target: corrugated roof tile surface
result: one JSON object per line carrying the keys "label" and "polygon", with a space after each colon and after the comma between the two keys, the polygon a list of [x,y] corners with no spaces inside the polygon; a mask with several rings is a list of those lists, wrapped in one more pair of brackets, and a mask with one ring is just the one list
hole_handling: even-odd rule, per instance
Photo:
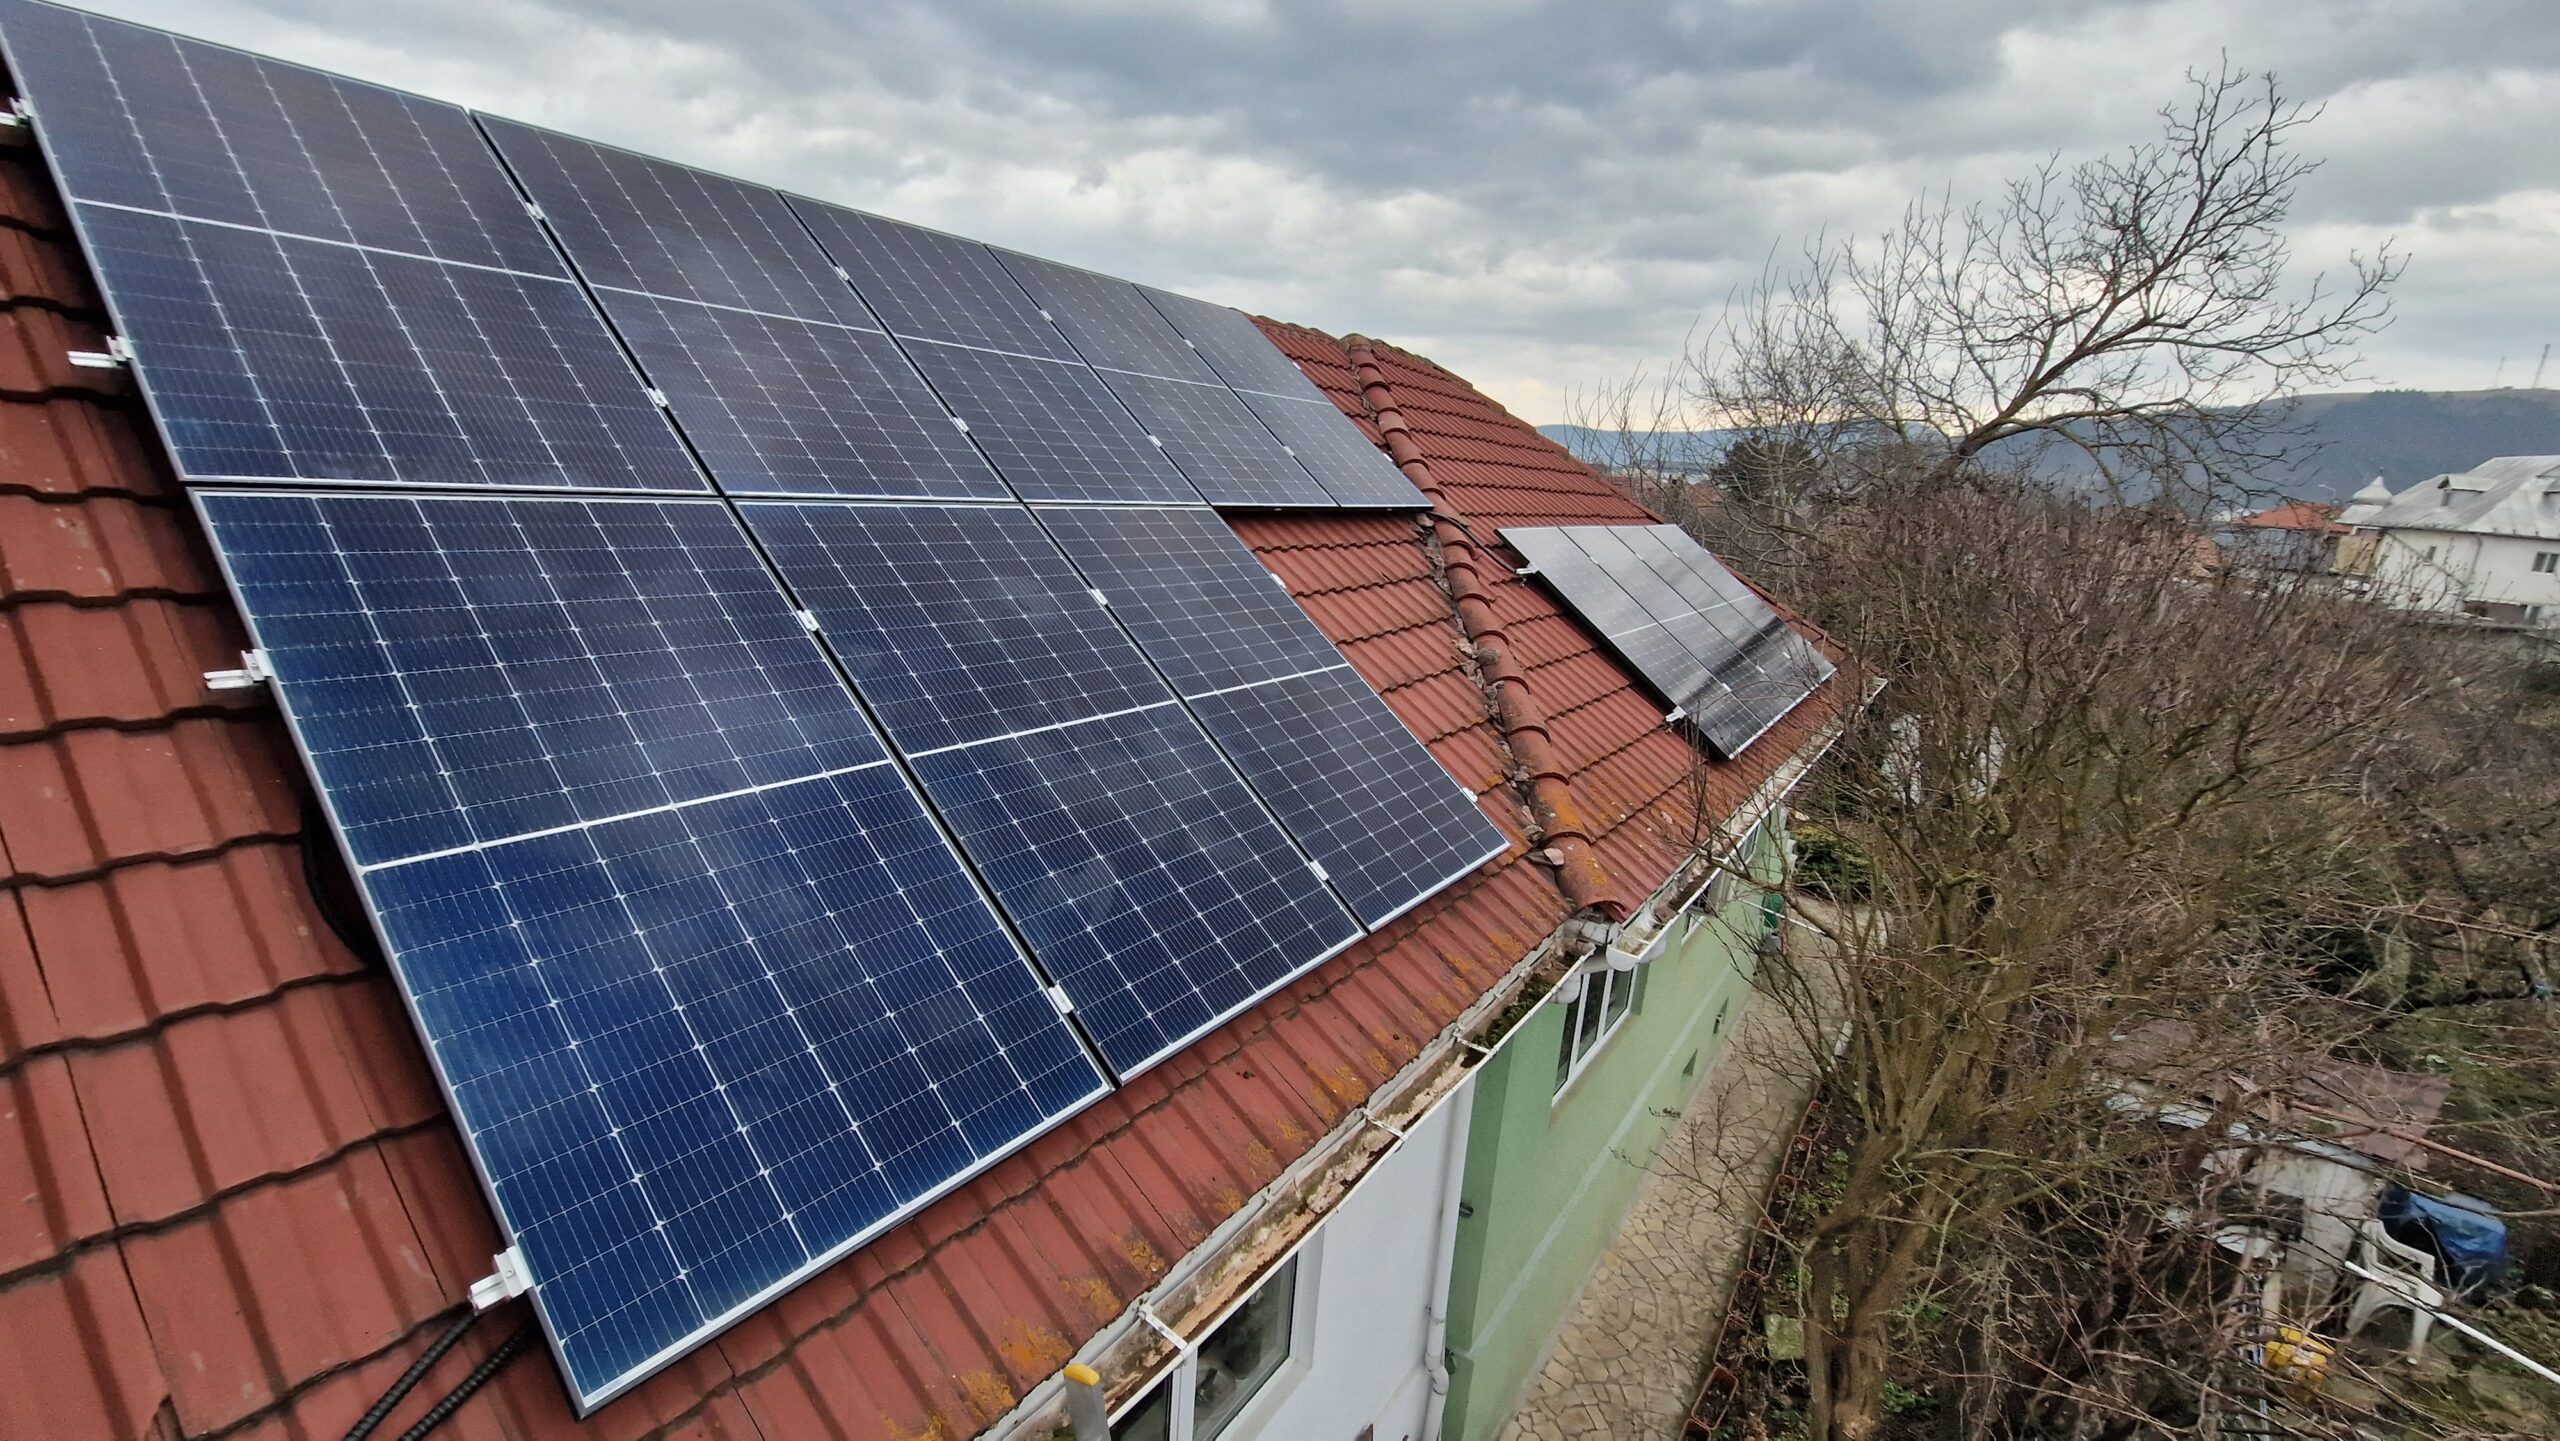
{"label": "corrugated roof tile surface", "polygon": [[[278,720],[258,698],[204,689],[202,672],[235,666],[242,633],[137,404],[118,375],[68,366],[64,350],[97,347],[104,318],[44,177],[23,144],[0,158],[0,1197],[0,1437],[338,1436],[452,1320],[496,1245],[495,1230],[398,998],[363,939],[341,941],[345,882]],[[1426,525],[1408,514],[1239,518],[1235,527],[1515,843],[1504,856],[580,1423],[542,1360],[513,1365],[448,1424],[465,1441],[561,1437],[959,1438],[994,1421],[1403,1065],[1569,914],[1554,874],[1531,861],[1518,755],[1492,719]],[[1506,574],[1497,589],[1605,864],[1638,894],[1662,880],[1684,851],[1678,801],[1696,760],[1621,671],[1535,591]],[[1648,518],[1562,452],[1436,365],[1378,348],[1449,506],[1483,543],[1515,522]],[[1374,440],[1379,433],[1340,340],[1274,325],[1271,334]],[[388,1421],[394,1435],[492,1350],[521,1317],[521,1304],[473,1329]],[[1718,801],[1730,805],[1810,732],[1811,714],[1794,716],[1751,765],[1710,768]]]}

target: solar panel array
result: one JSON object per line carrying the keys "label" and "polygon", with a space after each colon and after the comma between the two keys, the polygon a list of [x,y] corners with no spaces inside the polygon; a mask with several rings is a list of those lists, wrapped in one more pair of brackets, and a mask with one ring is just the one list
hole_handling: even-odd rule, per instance
{"label": "solar panel array", "polygon": [[1500,534],[1559,596],[1610,643],[1635,670],[1678,707],[1722,756],[1736,756],[1833,673],[1833,664],[1723,564],[1675,525],[1505,528]]}
{"label": "solar panel array", "polygon": [[524,1253],[572,1391],[592,1403],[1101,1094],[1106,1084],[724,505],[717,502],[328,494],[200,492],[198,503],[343,836],[395,968],[507,1229]]}
{"label": "solar panel array", "polygon": [[0,38],[156,418],[200,511],[582,1413],[1500,851],[1503,837],[1206,505],[1420,507],[1422,498],[1240,313],[443,104],[32,0],[0,0]]}

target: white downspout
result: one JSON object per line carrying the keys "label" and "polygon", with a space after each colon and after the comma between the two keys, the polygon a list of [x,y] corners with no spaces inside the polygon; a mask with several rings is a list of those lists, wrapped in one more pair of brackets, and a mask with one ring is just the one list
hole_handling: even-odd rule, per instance
{"label": "white downspout", "polygon": [[1450,1103],[1440,1211],[1435,1239],[1436,1255],[1428,1310],[1424,1360],[1430,1385],[1418,1441],[1439,1441],[1451,1379],[1446,1359],[1449,1304],[1455,1249],[1475,1085],[1483,1070],[1480,1066],[1466,1080]]}

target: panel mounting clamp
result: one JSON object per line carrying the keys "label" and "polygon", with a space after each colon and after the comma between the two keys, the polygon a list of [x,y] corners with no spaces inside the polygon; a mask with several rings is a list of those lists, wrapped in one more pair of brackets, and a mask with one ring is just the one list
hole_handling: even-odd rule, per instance
{"label": "panel mounting clamp", "polygon": [[122,368],[133,360],[133,349],[121,335],[108,335],[105,340],[105,348],[100,351],[71,350],[66,353],[71,364],[77,367],[107,369]]}
{"label": "panel mounting clamp", "polygon": [[541,206],[537,202],[527,201],[524,205],[529,216],[539,221],[547,221],[547,217]]}
{"label": "panel mounting clamp", "polygon": [[1330,882],[1330,876],[1326,869],[1317,861],[1310,859],[1308,863],[1310,869],[1320,882]]}
{"label": "panel mounting clamp", "polygon": [[819,618],[814,610],[804,609],[794,610],[795,616],[806,631],[817,635],[821,630]]}
{"label": "panel mounting clamp", "polygon": [[1097,604],[1108,607],[1110,602],[1105,592],[1099,588],[1089,588],[1089,593]]}
{"label": "panel mounting clamp", "polygon": [[1667,725],[1673,724],[1688,717],[1684,707],[1676,706],[1664,715],[1663,723]]}
{"label": "panel mounting clamp", "polygon": [[204,672],[205,685],[211,690],[234,690],[254,688],[274,679],[274,673],[263,649],[253,649],[241,653],[242,667],[235,669]]}
{"label": "panel mounting clamp", "polygon": [[1073,1001],[1063,986],[1055,984],[1050,984],[1044,987],[1045,994],[1059,1015],[1064,1016],[1074,1013]]}
{"label": "panel mounting clamp", "polygon": [[970,432],[970,426],[964,418],[953,416],[953,422],[959,431],[965,434]]}
{"label": "panel mounting clamp", "polygon": [[532,1290],[533,1280],[520,1247],[511,1247],[493,1257],[494,1269],[492,1274],[473,1283],[469,1289],[469,1300],[476,1311],[486,1311],[507,1300]]}
{"label": "panel mounting clamp", "polygon": [[15,126],[26,126],[34,117],[32,106],[24,97],[12,97],[4,108],[0,108],[0,125]]}
{"label": "panel mounting clamp", "polygon": [[664,391],[654,387],[647,390],[647,395],[651,403],[658,408],[663,409],[669,408],[669,401]]}

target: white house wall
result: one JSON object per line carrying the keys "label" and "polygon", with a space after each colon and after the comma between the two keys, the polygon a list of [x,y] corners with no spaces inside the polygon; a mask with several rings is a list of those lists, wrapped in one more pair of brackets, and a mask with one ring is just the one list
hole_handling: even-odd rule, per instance
{"label": "white house wall", "polygon": [[2383,533],[2376,558],[2375,581],[2397,603],[2417,609],[2455,611],[2467,600],[2543,607],[2538,618],[2560,617],[2560,573],[2537,573],[2531,568],[2538,552],[2560,552],[2560,540],[2396,529]]}

